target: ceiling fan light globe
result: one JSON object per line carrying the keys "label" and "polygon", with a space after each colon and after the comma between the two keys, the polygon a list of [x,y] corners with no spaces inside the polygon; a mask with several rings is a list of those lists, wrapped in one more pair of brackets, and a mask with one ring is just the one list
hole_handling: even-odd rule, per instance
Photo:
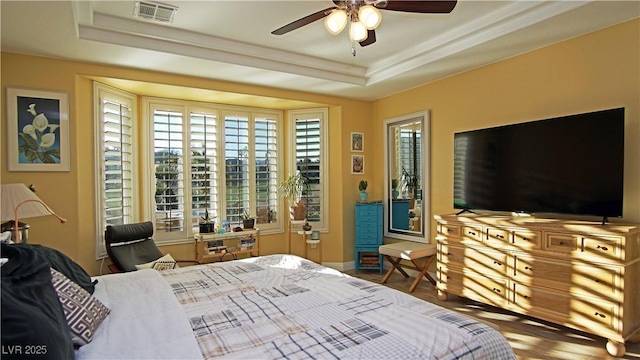
{"label": "ceiling fan light globe", "polygon": [[382,15],[378,9],[371,5],[365,5],[360,8],[358,12],[358,16],[360,23],[361,21],[367,30],[372,30],[378,27],[382,19]]}
{"label": "ceiling fan light globe", "polygon": [[351,41],[360,42],[365,40],[368,36],[368,32],[364,25],[359,21],[352,21],[350,27],[349,32],[349,36]]}
{"label": "ceiling fan light globe", "polygon": [[327,30],[330,34],[335,35],[339,34],[345,27],[347,23],[347,15],[346,10],[338,9],[333,11],[330,15],[326,17],[324,23]]}

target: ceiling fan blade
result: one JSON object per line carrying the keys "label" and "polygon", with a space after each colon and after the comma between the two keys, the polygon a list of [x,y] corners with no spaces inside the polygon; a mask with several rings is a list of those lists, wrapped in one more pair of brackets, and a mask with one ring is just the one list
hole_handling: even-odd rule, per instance
{"label": "ceiling fan blade", "polygon": [[426,1],[414,1],[392,0],[388,0],[386,6],[380,6],[380,9],[395,11],[418,13],[450,13],[455,7],[458,1],[442,1],[438,0]]}
{"label": "ceiling fan blade", "polygon": [[375,30],[368,30],[368,35],[366,39],[360,42],[359,43],[361,47],[364,47],[372,44],[376,42],[376,39]]}
{"label": "ceiling fan blade", "polygon": [[283,26],[271,32],[272,34],[277,35],[281,35],[297,29],[304,26],[323,18],[330,14],[331,10],[335,9],[335,7],[331,7],[326,9],[325,9],[309,15]]}

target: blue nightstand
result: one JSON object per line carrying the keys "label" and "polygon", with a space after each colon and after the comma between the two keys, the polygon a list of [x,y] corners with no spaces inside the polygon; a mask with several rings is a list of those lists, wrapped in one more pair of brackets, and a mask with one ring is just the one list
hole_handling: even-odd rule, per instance
{"label": "blue nightstand", "polygon": [[379,202],[373,203],[362,202],[355,205],[355,271],[357,274],[360,269],[377,269],[382,275],[383,271],[383,256],[377,251],[383,240],[383,203]]}

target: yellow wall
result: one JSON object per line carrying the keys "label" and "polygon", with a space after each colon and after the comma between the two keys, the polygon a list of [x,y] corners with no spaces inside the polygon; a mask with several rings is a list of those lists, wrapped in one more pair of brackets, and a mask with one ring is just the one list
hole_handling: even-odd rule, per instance
{"label": "yellow wall", "polygon": [[[634,20],[544,48],[379,100],[374,103],[374,116],[380,130],[385,119],[426,109],[431,110],[431,188],[431,214],[453,213],[453,141],[455,132],[625,106],[626,125],[625,132],[624,218],[610,220],[640,223],[640,20]],[[382,149],[376,149],[373,157],[382,157]],[[432,219],[431,234],[433,239],[435,223]]]}
{"label": "yellow wall", "polygon": [[[328,96],[260,87],[226,82],[107,66],[6,53],[2,53],[1,72],[2,100],[6,99],[6,87],[13,87],[60,91],[69,93],[70,113],[70,134],[71,172],[8,172],[6,164],[2,166],[0,174],[1,183],[13,183],[18,182],[35,185],[39,196],[55,211],[69,220],[66,224],[60,224],[52,217],[33,218],[26,221],[31,225],[30,236],[31,242],[50,246],[60,250],[77,261],[92,274],[100,274],[101,263],[95,260],[95,238],[103,236],[96,231],[94,156],[92,77],[129,79],[137,81],[274,97],[324,104],[329,107],[329,158],[330,194],[329,232],[321,235],[323,243],[323,262],[340,263],[349,261],[353,256],[353,204],[357,199],[357,177],[347,172],[349,142],[348,135],[351,131],[365,132],[365,136],[373,136],[373,129],[369,126],[371,119],[371,103]],[[261,237],[261,254],[287,252],[287,237],[283,234]],[[163,252],[170,252],[177,258],[193,258],[193,245],[164,247]],[[3,104],[1,132],[6,133],[6,109]],[[2,146],[2,163],[7,164],[6,146]],[[308,257],[318,259],[318,253],[310,250]],[[293,253],[302,254],[303,248],[294,249]]]}
{"label": "yellow wall", "polygon": [[[31,241],[57,248],[76,260],[92,274],[98,274],[100,265],[94,258],[94,242],[96,237],[94,200],[92,87],[89,76],[108,77],[276,97],[327,104],[330,112],[330,204],[330,233],[322,234],[324,263],[345,263],[353,260],[353,203],[358,200],[357,184],[360,179],[368,179],[370,200],[382,199],[383,173],[382,124],[385,119],[426,109],[431,110],[431,214],[452,212],[453,134],[459,131],[616,107],[626,106],[625,178],[624,221],[640,223],[640,19],[622,24],[455,76],[370,103],[327,96],[100,65],[2,53],[1,66],[2,104],[6,97],[6,87],[33,88],[68,92],[70,96],[71,171],[63,173],[8,172],[6,164],[1,167],[0,183],[19,182],[36,185],[39,196],[59,214],[70,220],[62,226],[52,217],[29,219]],[[365,175],[350,175],[350,135],[353,131],[365,133]],[[286,252],[286,235],[262,237],[262,253]],[[192,257],[191,247],[182,245],[162,249],[182,258]],[[3,145],[6,134],[6,109],[3,104],[1,135]],[[2,145],[1,161],[7,163],[6,146]],[[309,256],[313,259],[316,254],[310,251]]]}

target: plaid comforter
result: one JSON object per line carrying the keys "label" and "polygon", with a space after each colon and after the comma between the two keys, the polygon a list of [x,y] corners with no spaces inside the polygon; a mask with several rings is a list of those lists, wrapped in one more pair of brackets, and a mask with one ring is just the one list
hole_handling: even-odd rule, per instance
{"label": "plaid comforter", "polygon": [[381,285],[355,278],[292,255],[273,255],[262,257],[174,269],[161,272],[186,312],[204,358],[274,359],[278,358],[301,359],[510,359],[515,358],[509,345],[500,333],[478,321]]}

